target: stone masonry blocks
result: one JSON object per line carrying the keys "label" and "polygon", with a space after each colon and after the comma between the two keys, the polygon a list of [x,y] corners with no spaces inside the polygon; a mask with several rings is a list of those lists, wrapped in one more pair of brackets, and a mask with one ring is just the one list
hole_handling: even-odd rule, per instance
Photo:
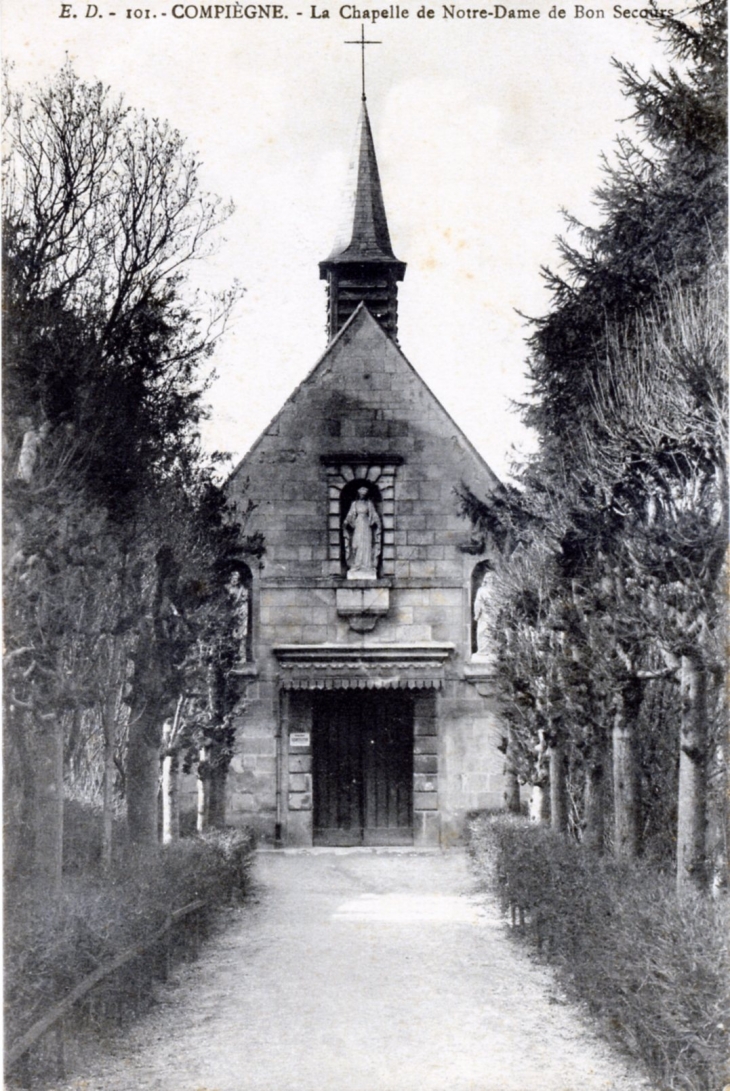
{"label": "stone masonry blocks", "polygon": [[276,752],[276,743],[274,738],[250,738],[245,740],[245,752],[251,755],[275,756]]}
{"label": "stone masonry blocks", "polygon": [[[240,774],[231,773],[231,814],[269,830],[276,799],[276,741],[280,702],[286,730],[311,731],[312,694],[279,694],[279,666],[271,650],[276,643],[403,643],[434,640],[454,643],[457,653],[447,661],[444,691],[414,694],[414,840],[419,844],[439,844],[439,838],[457,836],[466,808],[500,793],[502,757],[495,745],[496,711],[460,676],[470,628],[470,579],[474,561],[458,551],[467,530],[452,496],[452,482],[461,480],[483,496],[496,481],[382,329],[364,310],[335,342],[230,479],[229,495],[250,498],[255,505],[245,532],[263,532],[267,551],[253,585],[254,661],[259,672],[259,696],[251,700],[239,723]],[[336,618],[335,592],[341,572],[340,491],[355,474],[374,480],[382,499],[385,573],[393,577],[388,614],[381,617],[371,637],[352,633],[346,619]],[[285,753],[282,781],[286,841],[311,845],[312,811],[311,754]]]}
{"label": "stone masonry blocks", "polygon": [[425,754],[437,755],[439,751],[439,738],[435,735],[416,737],[414,741],[414,755]]}
{"label": "stone masonry blocks", "polygon": [[289,781],[289,789],[290,793],[307,793],[311,794],[312,790],[312,779],[311,774],[293,773],[290,772]]}
{"label": "stone masonry blocks", "polygon": [[438,758],[436,754],[414,754],[414,768],[415,774],[436,774],[438,771]]}
{"label": "stone masonry blocks", "polygon": [[438,796],[436,792],[414,792],[414,798],[413,803],[415,811],[424,810],[438,810]]}
{"label": "stone masonry blocks", "polygon": [[289,810],[296,811],[311,810],[312,806],[312,798],[310,794],[296,793],[289,793],[288,798],[288,802]]}
{"label": "stone masonry blocks", "polygon": [[416,717],[414,727],[414,734],[419,739],[424,736],[436,736],[438,733],[438,724],[435,718],[424,718]]}
{"label": "stone masonry blocks", "polygon": [[437,789],[437,776],[434,774],[426,774],[416,773],[414,776],[414,790],[417,794],[425,792],[435,792]]}
{"label": "stone masonry blocks", "polygon": [[414,816],[414,844],[423,847],[437,847],[441,841],[440,818],[439,812],[429,811],[419,811]]}
{"label": "stone masonry blocks", "polygon": [[296,847],[307,847],[312,845],[312,820],[311,811],[292,811],[289,813],[286,831],[286,844]]}

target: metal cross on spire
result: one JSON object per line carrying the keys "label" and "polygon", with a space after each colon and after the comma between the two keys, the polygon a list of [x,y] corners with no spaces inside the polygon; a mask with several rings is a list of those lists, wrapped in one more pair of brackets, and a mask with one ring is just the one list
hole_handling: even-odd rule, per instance
{"label": "metal cross on spire", "polygon": [[361,24],[361,38],[356,40],[349,40],[343,44],[356,44],[361,46],[361,64],[362,86],[362,101],[366,102],[365,81],[365,46],[371,44],[382,44],[382,41],[376,41],[366,40],[364,34],[364,24]]}

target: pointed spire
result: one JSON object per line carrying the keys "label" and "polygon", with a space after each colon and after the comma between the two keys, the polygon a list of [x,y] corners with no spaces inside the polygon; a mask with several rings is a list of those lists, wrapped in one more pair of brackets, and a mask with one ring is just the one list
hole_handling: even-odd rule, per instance
{"label": "pointed spire", "polygon": [[388,332],[395,336],[397,329],[397,281],[403,280],[406,265],[395,257],[391,244],[372,134],[366,104],[363,97],[354,152],[350,167],[349,199],[344,220],[331,253],[320,265],[320,277],[328,281],[329,305],[329,338],[333,339],[362,300]]}
{"label": "pointed spire", "polygon": [[370,260],[395,260],[391,244],[371,129],[365,100],[361,107],[354,153],[350,163],[348,185],[348,202],[344,221],[341,226],[328,262],[340,262]]}

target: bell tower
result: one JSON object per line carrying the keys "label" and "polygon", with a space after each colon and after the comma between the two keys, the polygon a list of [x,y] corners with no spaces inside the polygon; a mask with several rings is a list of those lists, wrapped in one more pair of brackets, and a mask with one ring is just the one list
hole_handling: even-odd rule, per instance
{"label": "bell tower", "polygon": [[327,259],[319,263],[320,278],[327,281],[328,307],[328,342],[333,339],[362,302],[390,336],[397,339],[397,284],[404,279],[406,264],[395,257],[391,244],[363,83],[362,101],[356,141],[351,164],[346,213],[332,251]]}

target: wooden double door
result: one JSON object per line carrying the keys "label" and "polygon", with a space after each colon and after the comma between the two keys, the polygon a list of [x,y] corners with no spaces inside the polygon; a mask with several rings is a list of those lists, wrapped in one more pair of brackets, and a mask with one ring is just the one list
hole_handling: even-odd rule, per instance
{"label": "wooden double door", "polygon": [[314,843],[322,845],[382,845],[411,843],[413,839],[413,701],[406,693],[350,690],[317,695],[313,708],[313,775]]}

